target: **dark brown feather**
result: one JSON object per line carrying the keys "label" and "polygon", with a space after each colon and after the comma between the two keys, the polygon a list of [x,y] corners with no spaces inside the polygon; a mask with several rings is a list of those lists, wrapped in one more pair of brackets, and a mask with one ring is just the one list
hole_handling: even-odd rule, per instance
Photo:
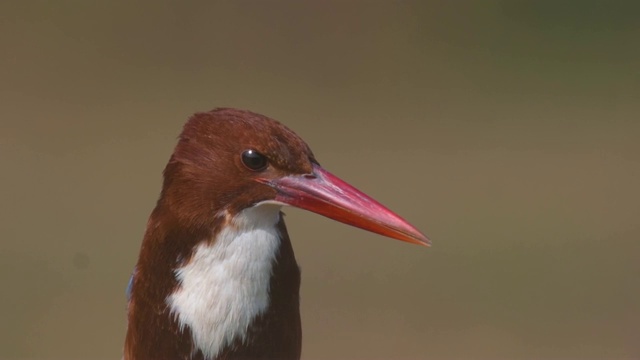
{"label": "dark brown feather", "polygon": [[[196,114],[186,123],[177,145],[164,171],[164,181],[160,198],[148,222],[133,280],[128,312],[128,328],[125,343],[124,356],[126,360],[165,359],[203,359],[202,353],[194,349],[190,329],[181,329],[165,301],[179,286],[174,271],[189,261],[196,246],[203,241],[214,241],[217,233],[238,212],[261,201],[273,199],[275,195],[273,188],[255,182],[252,173],[241,164],[240,155],[246,149],[254,149],[267,156],[271,165],[260,177],[278,177],[286,174],[309,173],[315,160],[308,146],[295,133],[276,121],[254,113],[232,109],[217,109],[209,112]],[[278,224],[282,242],[274,264],[270,287],[270,305],[265,313],[257,317],[250,326],[246,342],[237,341],[219,354],[218,359],[299,359],[301,350],[301,330],[299,308],[300,274],[282,217]]]}

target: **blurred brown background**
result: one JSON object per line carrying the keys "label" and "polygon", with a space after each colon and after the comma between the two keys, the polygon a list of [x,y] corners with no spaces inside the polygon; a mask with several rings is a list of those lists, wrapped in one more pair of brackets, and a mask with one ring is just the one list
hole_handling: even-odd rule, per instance
{"label": "blurred brown background", "polygon": [[289,228],[303,273],[304,359],[640,359],[640,189],[640,7],[634,1],[324,1],[110,2],[33,0],[0,2],[0,187],[0,312],[0,359],[120,359],[125,329],[125,286],[134,265],[147,218],[159,194],[162,171],[184,121],[192,113],[220,106],[246,108],[279,119],[307,140],[324,166],[403,215],[433,238],[431,250],[386,239],[299,210],[287,209]]}

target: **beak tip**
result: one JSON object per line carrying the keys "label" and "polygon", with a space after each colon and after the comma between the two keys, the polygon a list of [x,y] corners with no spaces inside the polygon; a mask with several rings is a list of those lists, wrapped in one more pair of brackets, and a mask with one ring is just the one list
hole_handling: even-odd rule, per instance
{"label": "beak tip", "polygon": [[431,247],[432,243],[430,239],[423,235],[422,237],[417,239],[416,244],[426,247]]}

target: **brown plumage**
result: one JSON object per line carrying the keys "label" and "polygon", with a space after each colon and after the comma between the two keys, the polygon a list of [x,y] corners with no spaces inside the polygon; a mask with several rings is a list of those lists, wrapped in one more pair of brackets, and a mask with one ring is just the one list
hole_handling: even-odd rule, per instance
{"label": "brown plumage", "polygon": [[[218,109],[194,115],[186,123],[177,145],[164,171],[164,180],[161,195],[149,219],[132,282],[128,311],[128,327],[123,358],[130,360],[155,359],[205,359],[206,355],[194,340],[191,328],[182,326],[168,304],[168,298],[182,286],[176,275],[177,270],[191,261],[196,247],[203,243],[214,246],[221,229],[235,226],[232,219],[244,210],[268,202],[291,204],[369,230],[410,242],[427,244],[428,239],[390,211],[320,168],[312,152],[303,140],[283,125],[262,115],[234,109]],[[271,268],[268,308],[252,319],[243,339],[236,338],[219,350],[213,359],[299,359],[301,351],[301,330],[299,306],[300,273],[282,216],[276,226],[280,241]],[[258,171],[247,167],[240,155],[249,148],[268,158],[268,167]],[[316,189],[314,183],[328,181],[329,187]],[[336,185],[340,191],[326,195]],[[362,209],[357,206],[367,200]]]}

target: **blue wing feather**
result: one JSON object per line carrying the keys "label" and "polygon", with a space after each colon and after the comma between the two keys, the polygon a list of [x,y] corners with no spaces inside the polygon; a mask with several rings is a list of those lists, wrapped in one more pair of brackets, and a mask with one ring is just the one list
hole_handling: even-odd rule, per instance
{"label": "blue wing feather", "polygon": [[134,278],[136,271],[135,267],[131,275],[126,288],[126,295],[128,303],[131,300],[133,283],[134,282]]}

